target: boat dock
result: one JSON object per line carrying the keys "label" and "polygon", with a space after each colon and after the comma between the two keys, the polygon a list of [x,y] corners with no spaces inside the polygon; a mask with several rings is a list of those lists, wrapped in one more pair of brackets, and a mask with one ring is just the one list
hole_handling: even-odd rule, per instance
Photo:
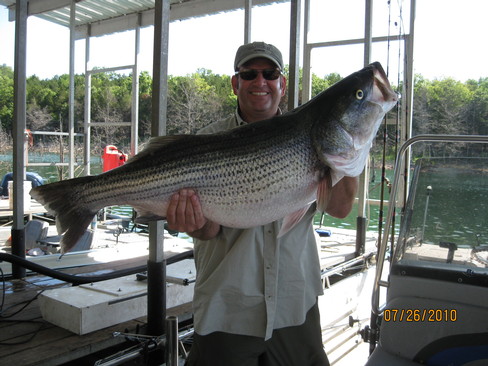
{"label": "boat dock", "polygon": [[[51,365],[76,364],[74,360],[83,359],[84,364],[91,364],[104,357],[115,352],[128,343],[124,336],[113,336],[118,333],[143,334],[147,319],[145,315],[84,334],[78,334],[46,320],[42,313],[42,297],[53,289],[68,289],[72,287],[69,283],[34,273],[28,273],[27,278],[19,280],[5,279],[5,300],[1,311],[0,328],[0,364],[39,365]],[[94,275],[146,265],[148,250],[148,234],[124,232],[117,237],[113,235],[113,228],[99,225],[94,237],[95,249],[77,253],[68,254],[59,260],[59,255],[48,255],[30,258],[31,260],[69,274],[80,276]],[[326,270],[353,258],[355,249],[355,231],[333,228],[329,237],[321,237],[319,241],[322,268]],[[167,257],[192,249],[192,244],[186,240],[166,234],[165,239],[165,252]],[[169,307],[166,314],[177,316],[179,320],[191,319],[191,299]],[[367,234],[368,248],[375,245],[375,235]],[[9,273],[9,264],[4,261],[1,265],[5,273]],[[4,243],[7,232],[1,231],[0,242]],[[171,302],[171,295],[167,295],[167,302]],[[328,314],[331,305],[326,305]],[[8,252],[8,246],[1,249]],[[327,315],[324,321],[329,321]]]}

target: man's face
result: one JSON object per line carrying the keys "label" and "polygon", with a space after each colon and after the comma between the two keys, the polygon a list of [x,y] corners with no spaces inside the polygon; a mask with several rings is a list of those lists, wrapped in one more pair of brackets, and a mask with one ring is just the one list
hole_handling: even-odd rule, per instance
{"label": "man's face", "polygon": [[[285,94],[286,86],[286,79],[281,75],[275,80],[266,80],[260,71],[254,80],[245,80],[241,77],[237,75],[232,77],[232,84],[235,95],[238,97],[240,109],[243,115],[263,115],[266,119],[276,114],[281,97]],[[262,58],[258,58],[252,60],[240,67],[239,72],[247,70],[263,70],[276,69],[276,65],[269,60]]]}

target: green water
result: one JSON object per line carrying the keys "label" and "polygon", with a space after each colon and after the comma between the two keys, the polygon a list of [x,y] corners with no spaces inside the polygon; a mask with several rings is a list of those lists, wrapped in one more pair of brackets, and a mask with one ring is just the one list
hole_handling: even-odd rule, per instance
{"label": "green water", "polygon": [[488,243],[488,159],[469,158],[465,159],[450,160],[449,165],[445,163],[422,167],[419,177],[413,203],[413,212],[410,222],[408,236],[423,237],[423,241],[432,243],[453,242],[459,245],[470,247]]}
{"label": "green water", "polygon": [[[53,165],[49,166],[29,166],[25,169],[29,172],[36,172],[48,182],[54,182],[59,180],[60,170],[64,178],[67,179],[69,174],[69,169],[67,166],[63,167],[57,167]],[[59,154],[45,153],[47,154],[39,154],[29,153],[29,163],[59,163],[60,159]],[[12,154],[0,154],[0,180],[8,172],[12,171]],[[91,165],[91,174],[98,174],[102,172],[102,157],[92,156],[90,161]],[[75,167],[75,176],[78,176],[82,174],[82,165]],[[76,160],[81,162],[81,157]]]}
{"label": "green water", "polygon": [[[358,205],[354,204],[350,214],[346,218],[338,219],[326,214],[322,221],[322,226],[326,228],[335,228],[333,227],[348,229],[356,229],[356,223],[358,215]],[[372,170],[370,173],[370,178],[368,186],[369,186],[367,194],[369,199],[379,200],[381,197],[381,169],[374,169],[374,175]],[[367,231],[378,231],[379,225],[379,218],[381,209],[379,205],[367,204],[366,208],[367,224]],[[389,182],[393,180],[393,170],[386,170],[385,175]],[[384,188],[384,196],[383,198],[386,202],[389,198],[390,190],[386,185]],[[321,215],[316,213],[314,220],[315,225],[320,224]],[[385,218],[388,210],[387,201],[383,207],[383,218]]]}

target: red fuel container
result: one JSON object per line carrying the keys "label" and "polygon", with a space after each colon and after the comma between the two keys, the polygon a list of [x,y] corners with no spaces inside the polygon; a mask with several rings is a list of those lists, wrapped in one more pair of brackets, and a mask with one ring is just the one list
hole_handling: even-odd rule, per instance
{"label": "red fuel container", "polygon": [[118,150],[116,146],[112,145],[107,145],[104,149],[102,156],[103,162],[103,172],[113,169],[124,164],[128,160],[128,155],[123,153],[119,150]]}

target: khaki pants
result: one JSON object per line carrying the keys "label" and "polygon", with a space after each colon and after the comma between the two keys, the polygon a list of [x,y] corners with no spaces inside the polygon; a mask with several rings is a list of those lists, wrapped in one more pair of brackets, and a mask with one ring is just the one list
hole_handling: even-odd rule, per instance
{"label": "khaki pants", "polygon": [[202,336],[195,333],[194,340],[186,365],[191,366],[330,366],[322,344],[319,309],[317,303],[308,311],[305,323],[299,326],[289,327],[275,330],[271,339],[265,341],[261,338],[217,332]]}

